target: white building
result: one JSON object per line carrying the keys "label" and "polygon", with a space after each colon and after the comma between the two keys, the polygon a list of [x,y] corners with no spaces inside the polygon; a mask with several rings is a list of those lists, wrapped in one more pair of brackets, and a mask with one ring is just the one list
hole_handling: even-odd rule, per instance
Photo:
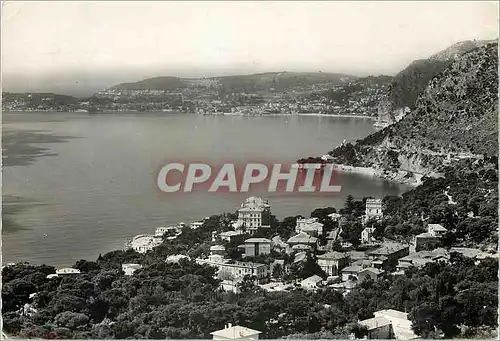
{"label": "white building", "polygon": [[297,233],[304,232],[315,236],[322,235],[323,233],[323,224],[318,222],[318,218],[305,218],[303,219],[297,219],[295,231]]}
{"label": "white building", "polygon": [[447,229],[445,228],[440,224],[428,224],[427,229],[428,230],[427,232],[434,236],[439,236],[440,238],[443,234],[447,232]]}
{"label": "white building", "polygon": [[237,282],[243,279],[247,275],[256,277],[258,283],[263,282],[270,276],[269,265],[250,262],[233,262],[218,255],[214,256],[211,256],[207,259],[196,259],[197,264],[204,264],[215,267],[219,269],[217,276],[223,280],[229,280]]}
{"label": "white building", "polygon": [[317,255],[317,262],[318,264],[326,274],[330,276],[334,276],[339,275],[341,270],[348,265],[349,261],[349,257],[347,253],[343,253],[334,251],[321,255]]}
{"label": "white building", "polygon": [[368,339],[387,339],[408,340],[417,339],[418,337],[411,329],[412,322],[408,318],[407,313],[391,309],[381,310],[374,313],[374,318],[361,321],[359,323],[367,327],[368,331]]}
{"label": "white building", "polygon": [[129,276],[133,275],[134,272],[139,269],[143,267],[139,264],[129,263],[131,264],[122,264],[122,271],[123,271],[125,275]]}
{"label": "white building", "polygon": [[287,240],[287,244],[291,247],[298,244],[307,245],[313,248],[317,247],[318,242],[318,238],[311,236],[305,232],[301,232],[291,237]]}
{"label": "white building", "polygon": [[56,270],[56,275],[74,275],[82,273],[80,271],[80,270],[72,268],[63,268]]}
{"label": "white building", "polygon": [[270,206],[268,201],[258,197],[248,197],[238,210],[238,219],[236,223],[236,229],[245,231],[254,232],[263,227],[270,227],[269,223],[270,213]]}
{"label": "white building", "polygon": [[271,252],[271,240],[264,238],[251,238],[244,241],[245,251],[245,256],[248,257],[254,257],[256,256],[270,254]]}
{"label": "white building", "polygon": [[196,221],[198,222],[193,222],[190,224],[190,228],[192,229],[196,229],[200,228],[203,224],[205,222],[201,221]]}
{"label": "white building", "polygon": [[154,236],[148,235],[136,235],[129,243],[129,247],[133,249],[135,251],[139,253],[145,253],[148,251],[152,250],[153,248],[162,244],[162,239],[163,238]]}
{"label": "white building", "polygon": [[179,254],[175,255],[171,255],[166,258],[165,262],[170,263],[180,263],[178,262],[182,259],[189,259],[189,257],[185,255]]}
{"label": "white building", "polygon": [[367,227],[362,231],[361,236],[361,242],[365,244],[369,243],[373,243],[375,240],[375,238],[373,236],[373,234],[375,230],[375,228],[371,227]]}
{"label": "white building", "polygon": [[328,217],[333,221],[337,221],[341,218],[341,214],[337,213],[330,213],[332,214],[328,214]]}
{"label": "white building", "polygon": [[320,286],[323,281],[323,280],[320,276],[316,275],[314,275],[305,279],[300,282],[301,287],[307,290],[315,290]]}
{"label": "white building", "polygon": [[155,231],[155,237],[162,237],[166,234],[172,234],[172,235],[176,234],[180,234],[182,231],[182,226],[180,225],[178,226],[167,226],[157,227]]}
{"label": "white building", "polygon": [[211,333],[213,336],[213,340],[236,340],[247,341],[258,340],[261,333],[260,331],[255,330],[248,328],[240,326],[232,326],[230,322],[224,329],[216,331]]}
{"label": "white building", "polygon": [[226,241],[231,242],[235,238],[243,233],[243,231],[239,230],[235,231],[229,231],[221,232],[219,236],[221,239]]}
{"label": "white building", "polygon": [[364,219],[363,219],[365,223],[370,220],[372,219],[377,220],[381,219],[383,217],[382,206],[382,199],[367,199],[366,202],[365,214]]}

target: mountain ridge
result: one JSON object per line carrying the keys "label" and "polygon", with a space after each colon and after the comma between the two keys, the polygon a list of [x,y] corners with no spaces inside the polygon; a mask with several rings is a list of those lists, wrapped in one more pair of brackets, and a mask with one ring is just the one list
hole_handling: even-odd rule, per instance
{"label": "mountain ridge", "polygon": [[356,166],[371,167],[393,174],[403,171],[424,174],[438,173],[449,160],[450,156],[476,159],[482,155],[488,157],[498,157],[498,43],[489,43],[463,54],[444,70],[433,76],[416,102],[415,109],[398,122],[353,144],[346,144],[330,152],[336,162]]}
{"label": "mountain ridge", "polygon": [[462,55],[474,49],[493,42],[490,40],[466,40],[454,44],[445,49],[430,56],[429,58],[416,60],[412,62],[404,69],[395,75],[393,80],[388,88],[385,97],[379,102],[378,109],[378,115],[381,120],[386,121],[393,122],[399,113],[407,108],[411,110],[415,109],[415,101],[425,88],[433,76],[443,71]]}

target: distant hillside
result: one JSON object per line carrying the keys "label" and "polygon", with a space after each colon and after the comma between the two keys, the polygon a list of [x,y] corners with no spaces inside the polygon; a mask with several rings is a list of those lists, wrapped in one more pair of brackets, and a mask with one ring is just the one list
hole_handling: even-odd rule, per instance
{"label": "distant hillside", "polygon": [[385,120],[393,119],[397,111],[407,107],[412,110],[416,107],[415,102],[417,98],[423,91],[433,76],[441,72],[449,66],[456,58],[473,49],[488,43],[488,41],[475,40],[473,41],[466,41],[457,43],[427,59],[419,60],[414,61],[407,67],[396,75],[387,89],[387,93],[380,102],[378,108],[379,116]]}
{"label": "distant hillside", "polygon": [[498,156],[498,43],[492,43],[473,50],[461,56],[442,72],[434,76],[416,102],[414,110],[399,122],[360,141],[353,145],[349,144],[336,149],[332,153],[339,163],[387,169],[404,170],[426,174],[439,170],[448,152],[482,154],[490,156]]}
{"label": "distant hillside", "polygon": [[18,93],[2,92],[2,104],[6,104],[14,102],[24,102],[29,103],[33,105],[39,105],[45,102],[57,105],[62,105],[77,104],[80,100],[76,97],[51,93]]}
{"label": "distant hillside", "polygon": [[346,84],[350,81],[355,80],[357,77],[344,74],[317,72],[312,73],[300,72],[274,72],[270,73],[265,73],[249,75],[245,75],[229,76],[216,78],[222,88],[242,91],[249,90],[266,90],[273,88],[277,90],[281,90],[292,87],[309,86],[316,84],[320,84],[341,85]]}
{"label": "distant hillside", "polygon": [[371,76],[360,78],[355,82],[370,86],[377,85],[381,86],[385,85],[389,86],[388,85],[393,81],[394,77],[386,75],[382,75],[378,76]]}
{"label": "distant hillside", "polygon": [[356,77],[343,74],[316,72],[312,73],[300,72],[273,72],[248,75],[240,75],[194,79],[185,79],[174,77],[159,77],[151,78],[131,83],[123,83],[112,87],[111,89],[120,90],[165,90],[169,91],[194,86],[199,86],[203,84],[209,84],[217,87],[222,90],[233,91],[256,91],[273,89],[278,90],[283,90],[291,87],[310,86],[316,84],[342,85],[356,79]]}
{"label": "distant hillside", "polygon": [[126,83],[122,83],[111,87],[111,89],[118,90],[164,90],[169,91],[184,88],[186,87],[186,82],[178,77],[155,77],[136,82]]}

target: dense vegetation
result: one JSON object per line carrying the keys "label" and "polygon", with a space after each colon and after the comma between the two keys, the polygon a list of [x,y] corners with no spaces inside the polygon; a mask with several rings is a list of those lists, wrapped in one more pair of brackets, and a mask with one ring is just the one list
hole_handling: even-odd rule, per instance
{"label": "dense vegetation", "polygon": [[[486,260],[475,266],[472,261],[454,254],[451,264],[429,264],[421,270],[409,269],[405,275],[395,278],[389,275],[376,282],[367,280],[346,296],[327,288],[314,293],[301,290],[277,293],[266,293],[248,282],[239,295],[218,290],[218,281],[213,278],[214,270],[188,261],[182,261],[178,264],[164,263],[162,259],[137,271],[132,277],[124,276],[112,258],[105,261],[79,263],[81,269],[87,269],[85,273],[75,276],[45,279],[45,275],[54,270],[49,267],[36,267],[21,264],[3,269],[3,314],[5,331],[29,338],[147,338],[210,338],[209,332],[223,328],[228,321],[263,331],[264,338],[277,338],[289,335],[311,338],[325,336],[346,339],[350,332],[363,334],[363,329],[352,322],[372,317],[373,312],[381,309],[392,308],[410,312],[416,332],[426,338],[434,337],[442,331],[445,337],[459,336],[471,337],[488,327],[496,327],[498,298],[497,260]],[[38,311],[30,315],[19,315],[16,310],[21,309],[26,302],[32,302]],[[29,295],[36,292],[34,298],[29,300]]]}

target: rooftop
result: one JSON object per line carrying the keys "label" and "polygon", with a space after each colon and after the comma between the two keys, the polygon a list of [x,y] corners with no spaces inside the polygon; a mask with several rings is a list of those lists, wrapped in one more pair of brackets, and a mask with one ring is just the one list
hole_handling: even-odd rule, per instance
{"label": "rooftop", "polygon": [[316,275],[312,275],[314,276],[311,276],[301,281],[301,283],[308,282],[313,283],[317,283],[323,280],[320,276]]}
{"label": "rooftop", "polygon": [[271,240],[264,238],[251,238],[244,241],[246,243],[271,243]]}
{"label": "rooftop", "polygon": [[360,324],[366,326],[368,330],[371,330],[376,329],[391,324],[391,321],[385,318],[385,317],[379,316],[381,317],[376,317],[360,321]]}
{"label": "rooftop", "polygon": [[290,243],[313,244],[314,244],[317,242],[317,238],[315,237],[313,237],[304,232],[300,232],[300,233],[296,235],[289,238],[287,242]]}
{"label": "rooftop", "polygon": [[56,274],[79,274],[80,272],[80,270],[72,268],[62,268],[57,270],[56,269]]}
{"label": "rooftop", "polygon": [[359,271],[360,273],[365,272],[370,272],[376,274],[377,276],[381,274],[382,273],[384,272],[376,268],[370,267]]}
{"label": "rooftop", "polygon": [[423,232],[425,233],[421,233],[416,236],[416,238],[439,238],[439,237],[432,234],[428,232]]}
{"label": "rooftop", "polygon": [[440,224],[428,224],[428,228],[431,229],[435,230],[436,231],[447,232],[447,229],[445,228]]}
{"label": "rooftop", "polygon": [[210,247],[210,251],[225,251],[225,247],[220,245],[215,245]]}
{"label": "rooftop", "polygon": [[341,270],[341,272],[347,272],[345,273],[353,272],[357,273],[358,272],[363,268],[357,265],[352,265],[347,267],[346,267]]}
{"label": "rooftop", "polygon": [[330,252],[329,252],[322,255],[318,255],[317,258],[320,259],[343,259],[348,257],[349,256],[345,253],[334,251]]}
{"label": "rooftop", "polygon": [[253,336],[256,335],[261,334],[261,332],[256,330],[251,329],[246,327],[238,326],[232,326],[210,333],[211,335],[221,337],[228,339],[236,339]]}
{"label": "rooftop", "polygon": [[369,252],[370,255],[389,255],[409,247],[405,245],[397,243],[389,243],[391,244],[386,244],[379,248],[375,250]]}
{"label": "rooftop", "polygon": [[381,207],[382,205],[382,199],[367,199],[366,202],[366,207]]}

